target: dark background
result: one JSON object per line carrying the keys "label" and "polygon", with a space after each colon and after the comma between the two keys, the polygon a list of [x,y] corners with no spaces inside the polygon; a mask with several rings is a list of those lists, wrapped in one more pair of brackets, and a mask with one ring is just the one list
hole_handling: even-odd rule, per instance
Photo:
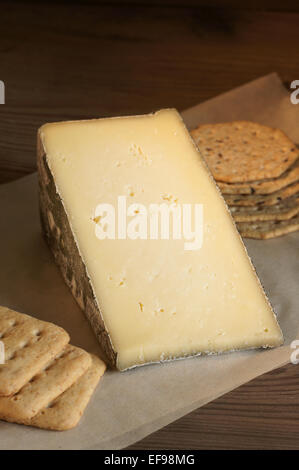
{"label": "dark background", "polygon": [[270,72],[277,71],[286,83],[298,78],[299,26],[299,2],[277,1],[242,2],[238,1],[152,0],[128,1],[72,1],[10,1],[0,2],[0,77],[6,84],[6,105],[0,109],[0,183],[35,170],[35,137],[37,126],[49,120],[142,113],[170,106],[181,110]]}
{"label": "dark background", "polygon": [[[6,104],[0,107],[0,182],[9,181],[35,170],[35,139],[37,128],[44,122],[57,120],[144,113],[170,106],[182,110],[265,74],[277,71],[287,87],[292,80],[299,79],[299,1],[232,1],[158,0],[88,2],[78,1],[12,1],[0,2],[0,79],[6,84]],[[265,375],[205,406],[147,438],[133,447],[154,449],[204,448],[219,449],[265,448],[284,449],[299,448],[299,369],[290,365]]]}

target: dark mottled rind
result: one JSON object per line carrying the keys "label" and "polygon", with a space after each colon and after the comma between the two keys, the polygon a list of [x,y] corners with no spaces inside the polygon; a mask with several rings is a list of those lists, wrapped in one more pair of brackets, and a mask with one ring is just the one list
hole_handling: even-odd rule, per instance
{"label": "dark mottled rind", "polygon": [[85,313],[94,331],[97,338],[107,357],[107,361],[111,367],[116,367],[117,354],[114,350],[95,297],[85,266],[81,257],[69,223],[68,218],[61,200],[56,188],[55,182],[47,162],[46,156],[40,136],[38,134],[37,153],[37,161],[39,180],[39,200],[42,231],[66,282],[78,304]]}

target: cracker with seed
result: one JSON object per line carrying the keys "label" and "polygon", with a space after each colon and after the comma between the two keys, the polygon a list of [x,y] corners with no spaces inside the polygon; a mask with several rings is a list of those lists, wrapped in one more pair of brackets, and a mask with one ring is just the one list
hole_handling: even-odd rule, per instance
{"label": "cracker with seed", "polygon": [[5,307],[0,307],[0,340],[3,342],[5,350],[5,364],[0,365],[0,396],[5,396],[12,395],[16,393],[58,354],[61,352],[69,341],[69,335],[61,328],[53,324],[36,319],[27,315],[16,312]]}
{"label": "cracker with seed", "polygon": [[273,221],[250,223],[246,222],[242,223],[237,223],[237,227],[242,237],[252,238],[257,239],[268,239],[278,237],[289,233],[294,232],[299,230],[299,217],[298,215],[288,220],[282,221]]}
{"label": "cracker with seed", "polygon": [[222,194],[229,206],[269,206],[274,205],[294,195],[299,194],[299,182],[297,182],[271,194],[267,195],[259,195],[255,194],[251,195],[230,195]]}
{"label": "cracker with seed", "polygon": [[202,155],[210,169],[216,181],[231,183],[242,183],[250,181],[279,177],[298,159],[299,152],[294,143],[281,130],[272,128],[252,122],[246,121],[236,121],[225,123],[200,125],[190,133],[193,138]]}
{"label": "cracker with seed", "polygon": [[237,206],[231,206],[230,209],[234,219],[237,222],[254,222],[258,221],[279,220],[285,220],[289,219],[293,217],[299,213],[299,196],[295,196],[285,200],[272,206],[268,206],[264,207],[260,206],[249,207]]}
{"label": "cracker with seed", "polygon": [[101,377],[105,373],[106,366],[103,361],[92,354],[92,365],[73,385],[55,400],[40,412],[33,418],[24,424],[46,429],[61,431],[70,429],[74,427],[78,424],[89,401]]}
{"label": "cracker with seed", "polygon": [[8,397],[0,397],[0,419],[15,422],[22,422],[30,419],[75,383],[91,365],[91,357],[86,351],[71,345],[67,345],[64,350],[60,353],[42,370],[36,375],[16,394]]}
{"label": "cracker with seed", "polygon": [[267,194],[271,194],[293,183],[298,182],[299,178],[299,160],[295,160],[297,161],[289,168],[278,178],[266,179],[252,182],[248,183],[225,183],[218,181],[217,183],[222,192],[226,194]]}

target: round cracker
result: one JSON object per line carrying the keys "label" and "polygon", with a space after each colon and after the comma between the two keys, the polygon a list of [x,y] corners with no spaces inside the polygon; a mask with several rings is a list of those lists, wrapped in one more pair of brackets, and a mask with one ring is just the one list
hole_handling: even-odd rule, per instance
{"label": "round cracker", "polygon": [[192,131],[191,134],[202,155],[206,161],[215,179],[218,181],[229,183],[241,183],[268,178],[276,178],[283,174],[295,161],[298,157],[299,153],[294,143],[281,130],[272,128],[252,122],[246,121],[235,121],[226,123],[201,125]]}

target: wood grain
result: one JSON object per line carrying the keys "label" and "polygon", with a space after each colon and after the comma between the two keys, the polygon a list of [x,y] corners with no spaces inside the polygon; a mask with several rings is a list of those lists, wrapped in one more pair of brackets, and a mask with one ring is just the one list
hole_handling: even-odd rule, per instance
{"label": "wood grain", "polygon": [[259,377],[193,412],[133,445],[128,449],[218,449],[222,450],[247,449],[299,449],[299,367],[291,364]]}
{"label": "wood grain", "polygon": [[[188,0],[140,1],[127,2],[115,1],[99,4],[94,1],[84,2],[1,2],[0,57],[0,78],[6,84],[6,104],[0,107],[0,182],[9,181],[35,170],[36,130],[42,123],[57,120],[143,113],[170,106],[181,110],[275,70],[286,84],[299,77],[298,62],[299,21],[298,2],[245,2],[228,1],[228,5],[241,8],[222,8],[221,0],[205,1]],[[131,449],[299,449],[299,379],[297,366],[289,365],[258,378],[162,429],[131,447]],[[211,4],[218,7],[213,9],[206,7]]]}
{"label": "wood grain", "polygon": [[0,176],[2,182],[32,171],[35,167],[35,139],[37,127],[45,121],[90,117],[145,113],[159,108],[172,106],[181,110],[255,78],[276,70],[286,83],[296,78],[298,68],[297,57],[298,24],[299,14],[225,9],[212,10],[205,7],[185,7],[183,2],[169,6],[134,5],[129,7],[74,3],[70,8],[69,3],[13,2],[1,2],[0,56],[0,78],[6,84],[6,103],[0,110],[0,167],[7,171]]}

